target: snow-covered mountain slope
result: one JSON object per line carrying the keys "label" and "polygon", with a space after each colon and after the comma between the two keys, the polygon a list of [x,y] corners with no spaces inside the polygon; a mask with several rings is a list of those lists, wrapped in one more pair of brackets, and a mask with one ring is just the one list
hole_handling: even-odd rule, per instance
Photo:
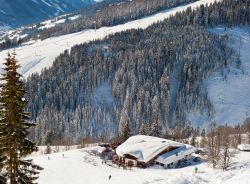
{"label": "snow-covered mountain slope", "polygon": [[[80,184],[84,183],[89,184],[109,183],[116,184],[173,184],[207,184],[245,184],[249,183],[250,165],[250,152],[240,152],[233,159],[232,167],[228,171],[224,171],[217,169],[213,169],[205,163],[197,163],[183,168],[175,169],[163,169],[160,167],[155,167],[144,169],[133,168],[130,170],[124,170],[121,168],[115,168],[102,163],[102,162],[98,157],[89,154],[91,148],[85,148],[87,149],[75,150],[47,155],[33,156],[34,161],[45,169],[40,173],[38,181],[39,184],[66,184],[71,183],[76,184]],[[199,173],[194,173],[194,167],[198,167]],[[109,175],[111,175],[111,179],[108,180]]]}
{"label": "snow-covered mountain slope", "polygon": [[23,1],[17,0],[0,0],[0,27],[1,25],[10,26],[14,26],[14,27],[26,24],[37,22],[44,19],[64,13],[65,13],[79,9],[88,5],[96,2],[93,0],[21,0]]}
{"label": "snow-covered mountain slope", "polygon": [[[213,121],[220,123],[234,125],[232,124],[242,123],[246,118],[250,116],[250,77],[250,59],[249,61],[250,53],[250,27],[246,27],[244,28],[227,28],[225,32],[225,28],[219,28],[211,29],[210,31],[215,34],[228,34],[230,47],[233,48],[236,53],[240,53],[241,67],[240,65],[238,69],[236,66],[231,66],[225,73],[226,75],[222,76],[221,71],[215,73],[207,80],[205,85],[208,89],[209,95],[211,100],[214,107],[214,114]],[[194,113],[189,115],[189,120],[198,124],[205,123],[212,120],[208,120],[198,113]]]}
{"label": "snow-covered mountain slope", "polygon": [[[25,43],[21,46],[16,49],[19,61],[22,66],[21,73],[26,77],[34,72],[40,72],[43,68],[51,66],[56,56],[57,56],[65,50],[70,48],[76,44],[92,41],[97,39],[101,39],[109,35],[126,30],[132,29],[136,29],[140,28],[144,29],[156,22],[161,21],[176,13],[176,12],[180,12],[190,7],[194,8],[203,4],[208,4],[212,3],[217,0],[201,0],[196,2],[181,6],[171,9],[160,12],[151,16],[146,17],[141,19],[129,22],[124,24],[111,27],[103,27],[99,29],[95,30],[91,29],[85,30],[81,32],[70,34],[58,37],[55,37],[41,41],[41,40],[32,41]],[[3,61],[7,53],[11,50],[5,50],[0,52],[0,61]]]}

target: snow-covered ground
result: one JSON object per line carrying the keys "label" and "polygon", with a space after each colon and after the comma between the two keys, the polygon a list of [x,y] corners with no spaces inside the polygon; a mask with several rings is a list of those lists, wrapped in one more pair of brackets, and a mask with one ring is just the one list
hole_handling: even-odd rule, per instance
{"label": "snow-covered ground", "polygon": [[[40,173],[40,177],[38,181],[39,184],[93,184],[107,183],[120,184],[194,184],[201,184],[205,183],[222,184],[248,184],[250,177],[250,152],[239,152],[233,160],[233,164],[229,171],[223,171],[219,169],[213,169],[204,162],[182,168],[174,169],[163,169],[158,166],[146,169],[131,168],[133,170],[125,170],[102,164],[102,161],[96,156],[90,153],[90,148],[84,148],[86,149],[74,150],[47,155],[33,156],[34,162],[42,166],[45,169]],[[198,167],[199,173],[194,173],[194,167]],[[107,180],[109,175],[112,175],[111,180]]]}
{"label": "snow-covered ground", "polygon": [[[237,68],[236,65],[231,65],[227,72],[226,78],[222,76],[221,71],[215,72],[213,74],[205,83],[206,88],[207,87],[210,99],[214,107],[214,111],[215,113],[212,119],[207,119],[204,115],[197,113],[192,113],[188,115],[189,120],[194,123],[201,125],[202,123],[205,124],[209,121],[209,122],[214,121],[221,124],[226,124],[233,125],[238,123],[242,123],[246,118],[250,116],[250,76],[250,27],[236,27],[234,28],[227,28],[226,31],[229,37],[229,46],[238,54],[240,49],[240,56],[241,64],[240,68]],[[208,30],[212,33],[220,35],[225,34],[225,27],[219,27]]]}
{"label": "snow-covered ground", "polygon": [[[144,29],[156,22],[161,21],[176,13],[176,12],[180,12],[190,7],[194,8],[201,5],[207,3],[209,4],[217,0],[199,0],[199,1],[182,6],[160,12],[151,16],[146,17],[141,19],[129,22],[120,25],[109,27],[103,27],[99,29],[95,30],[91,29],[85,30],[81,32],[65,35],[63,36],[50,38],[42,41],[38,40],[29,44],[25,43],[20,47],[16,48],[17,57],[21,65],[22,65],[21,72],[25,77],[29,76],[32,72],[40,72],[43,68],[51,66],[56,56],[57,56],[65,50],[70,48],[76,44],[92,41],[98,39],[102,39],[108,35],[123,31],[125,30],[141,28]],[[0,68],[2,67],[2,63],[6,55],[9,50],[5,50],[0,53]]]}
{"label": "snow-covered ground", "polygon": [[[250,68],[250,27],[246,28],[240,28],[226,29],[229,35],[230,41],[230,45],[235,51],[239,52],[240,47],[240,52],[241,66],[239,70],[234,66],[230,67],[230,71],[225,81],[219,73],[215,73],[208,81],[208,86],[209,94],[215,109],[214,121],[221,123],[235,124],[243,122],[246,118],[250,116]],[[223,28],[218,28],[213,30],[218,34],[225,32]]]}

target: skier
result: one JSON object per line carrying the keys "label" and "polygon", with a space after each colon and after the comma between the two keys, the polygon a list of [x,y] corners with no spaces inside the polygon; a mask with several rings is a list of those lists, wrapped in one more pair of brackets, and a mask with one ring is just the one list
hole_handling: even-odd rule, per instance
{"label": "skier", "polygon": [[110,180],[111,179],[111,175],[110,174],[108,179]]}
{"label": "skier", "polygon": [[196,167],[194,169],[196,174],[197,172],[198,174],[198,167]]}

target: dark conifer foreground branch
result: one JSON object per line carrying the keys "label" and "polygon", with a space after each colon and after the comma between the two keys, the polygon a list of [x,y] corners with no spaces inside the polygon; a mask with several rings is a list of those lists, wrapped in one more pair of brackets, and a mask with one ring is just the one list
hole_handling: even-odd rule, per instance
{"label": "dark conifer foreground branch", "polygon": [[28,102],[24,97],[25,93],[26,93],[23,86],[22,76],[18,73],[17,69],[21,66],[17,64],[16,55],[14,51],[12,54],[8,54],[4,64],[5,65],[1,80],[2,82],[1,86],[0,109],[0,113],[1,117],[0,122],[0,158],[1,162],[0,167],[0,172],[3,183],[6,179],[12,184],[33,184],[38,177],[36,176],[42,168],[39,166],[32,163],[32,160],[25,160],[25,157],[37,150],[35,143],[31,142],[27,137],[29,134],[29,128],[35,124],[27,123],[29,117],[27,112],[24,111]]}

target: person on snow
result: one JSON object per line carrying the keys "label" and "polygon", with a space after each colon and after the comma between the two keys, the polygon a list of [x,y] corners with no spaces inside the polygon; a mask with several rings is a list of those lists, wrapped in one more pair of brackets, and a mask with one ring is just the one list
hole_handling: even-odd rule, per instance
{"label": "person on snow", "polygon": [[196,167],[194,169],[196,174],[197,172],[198,174],[198,167]]}
{"label": "person on snow", "polygon": [[111,179],[111,175],[110,174],[108,179],[110,180]]}

